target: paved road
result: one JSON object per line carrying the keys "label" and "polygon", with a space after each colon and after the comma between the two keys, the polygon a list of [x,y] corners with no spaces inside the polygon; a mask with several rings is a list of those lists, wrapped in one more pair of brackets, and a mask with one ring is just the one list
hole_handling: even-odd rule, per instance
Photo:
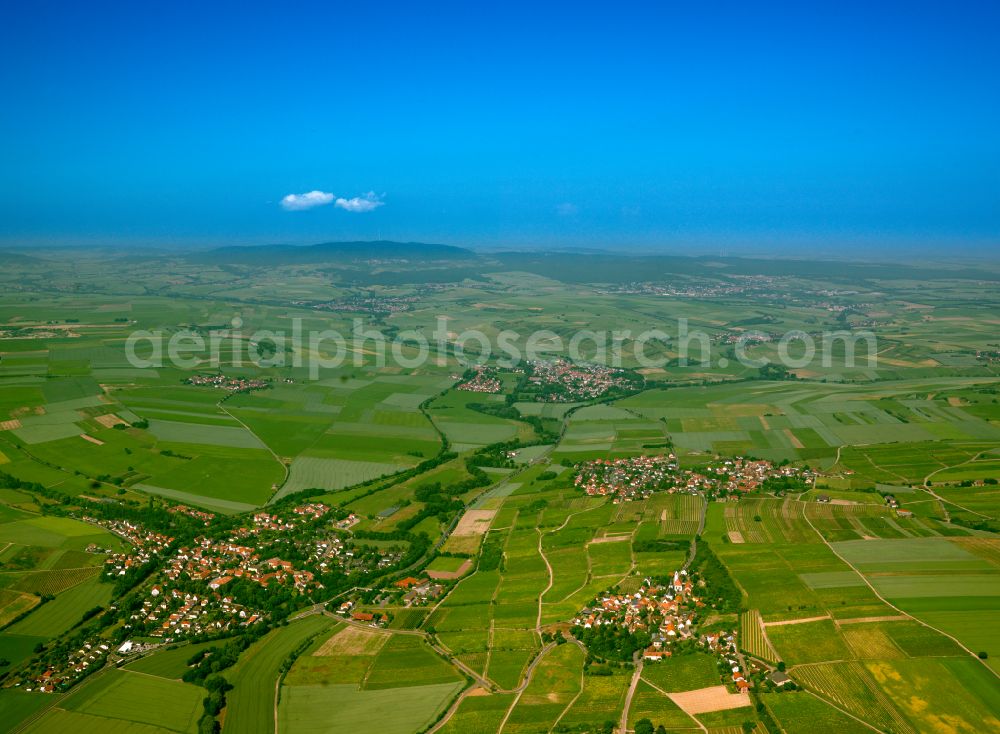
{"label": "paved road", "polygon": [[623,733],[628,731],[627,727],[629,710],[641,676],[643,665],[643,660],[639,653],[635,653],[635,668],[626,697],[623,708],[619,726],[619,732]]}

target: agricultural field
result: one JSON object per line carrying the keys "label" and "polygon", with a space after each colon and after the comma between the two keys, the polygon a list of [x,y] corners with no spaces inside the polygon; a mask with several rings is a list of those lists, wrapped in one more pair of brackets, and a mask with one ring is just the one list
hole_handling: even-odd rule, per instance
{"label": "agricultural field", "polygon": [[582,668],[584,653],[575,645],[568,644],[555,648],[543,656],[527,687],[510,710],[504,731],[517,732],[536,731],[540,728],[550,728],[555,726],[569,706],[581,692],[583,683]]}
{"label": "agricultural field", "polygon": [[173,680],[179,680],[189,669],[187,662],[192,656],[213,646],[213,642],[204,642],[178,646],[172,649],[165,649],[139,659],[128,665],[126,669],[142,673],[157,676]]}
{"label": "agricultural field", "polygon": [[514,699],[515,694],[494,694],[492,695],[469,695],[464,698],[456,712],[445,724],[440,730],[444,734],[463,734],[467,732],[487,732],[498,731]]}
{"label": "agricultural field", "polygon": [[816,732],[822,734],[859,734],[873,731],[866,722],[843,712],[819,698],[808,693],[795,691],[776,694],[766,694],[762,697],[765,705],[772,716],[786,731]]}
{"label": "agricultural field", "polygon": [[111,598],[111,585],[100,583],[99,574],[106,555],[101,552],[87,552],[88,547],[95,546],[103,550],[119,550],[126,547],[122,540],[98,527],[66,518],[37,515],[4,505],[0,515],[0,649],[0,656],[10,660],[21,659],[30,649],[25,648],[60,635],[79,623],[84,613],[93,608],[107,604]]}
{"label": "agricultural field", "polygon": [[294,664],[283,682],[278,713],[278,729],[337,732],[364,725],[371,718],[371,711],[391,707],[393,712],[382,719],[388,731],[403,733],[419,730],[435,718],[463,686],[458,674],[417,637],[348,626],[335,631],[331,636],[322,635]]}
{"label": "agricultural field", "polygon": [[26,731],[44,733],[81,729],[88,732],[109,731],[170,731],[194,734],[197,730],[197,721],[201,714],[201,693],[196,686],[128,672],[111,670],[100,674],[76,691],[58,700],[43,716],[29,725]]}
{"label": "agricultural field", "polygon": [[232,732],[261,732],[263,727],[272,732],[274,725],[273,705],[275,685],[280,675],[280,668],[286,657],[305,641],[334,627],[334,621],[320,615],[313,615],[291,624],[287,630],[275,631],[264,637],[243,654],[229,677],[235,688],[228,697],[227,716],[227,729]]}
{"label": "agricultural field", "polygon": [[835,549],[849,562],[856,566],[879,593],[898,608],[948,635],[952,636],[968,648],[987,653],[987,663],[997,671],[997,663],[991,659],[1000,641],[993,619],[1000,610],[1000,565],[990,558],[989,552],[977,554],[965,549],[978,547],[954,538],[909,538],[905,539],[866,541],[849,541],[835,544]]}
{"label": "agricultural field", "polygon": [[[632,731],[643,718],[671,732],[754,733],[864,732],[970,734],[1000,728],[1000,490],[1000,366],[988,354],[995,339],[991,280],[871,265],[861,270],[725,258],[647,263],[605,261],[599,274],[573,257],[500,253],[468,255],[475,266],[449,261],[342,260],[295,264],[130,258],[113,284],[99,255],[68,267],[54,252],[50,279],[26,266],[0,295],[0,716],[6,731],[183,734],[216,724],[224,732],[500,733]],[[517,331],[518,346],[537,328],[568,341],[579,328],[644,329],[667,313],[708,336],[694,347],[710,364],[682,364],[673,333],[646,346],[667,360],[659,369],[638,364],[625,339],[622,364],[636,388],[626,395],[545,403],[527,371],[490,365],[488,390],[458,389],[470,379],[453,339],[429,339],[429,360],[413,367],[381,359],[376,340],[347,345],[345,362],[310,375],[309,357],[330,357],[332,346],[275,345],[276,364],[253,364],[254,350],[270,352],[257,330],[344,329],[362,315],[368,328],[430,335],[439,314],[448,314],[448,333]],[[694,571],[693,637],[657,662],[652,640],[669,650],[677,641],[630,615],[635,648],[606,661],[570,632],[598,609],[632,604],[679,569]],[[626,496],[583,491],[580,463],[647,456],[696,478],[732,459],[769,461],[767,479],[716,492],[695,481]],[[813,365],[773,374],[732,360],[739,336],[760,329],[766,336],[745,347],[752,357],[777,358],[774,333],[869,327],[878,332],[878,365]],[[125,341],[137,329],[206,335],[232,324],[239,313],[242,332],[223,335],[217,364],[208,346],[191,348],[187,365],[134,366],[125,357]],[[106,670],[38,694],[41,675],[86,642],[109,645]],[[707,631],[737,636],[731,653],[712,653]],[[218,613],[207,633],[185,634],[204,607]],[[124,573],[102,574],[108,553],[130,556]],[[781,667],[797,688],[778,692],[767,677]],[[207,703],[221,675],[230,685],[216,711]],[[732,666],[750,679],[751,694],[738,693]],[[151,530],[173,539],[139,547]],[[142,652],[115,653],[127,639]]]}

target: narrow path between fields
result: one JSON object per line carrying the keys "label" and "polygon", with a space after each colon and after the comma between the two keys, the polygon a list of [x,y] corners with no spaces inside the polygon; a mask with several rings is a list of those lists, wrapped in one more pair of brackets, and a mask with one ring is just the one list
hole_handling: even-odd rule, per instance
{"label": "narrow path between fields", "polygon": [[538,535],[538,552],[546,566],[549,578],[547,586],[538,594],[538,604],[535,630],[541,633],[543,596],[551,589],[554,582],[554,573],[552,567],[545,554],[542,545],[543,532],[537,527],[535,528]]}
{"label": "narrow path between fields", "polygon": [[245,423],[235,415],[225,408],[224,404],[225,397],[217,403],[217,407],[224,413],[233,419],[258,440],[267,450],[273,457],[278,464],[282,467],[283,477],[281,481],[271,493],[268,499],[269,503],[276,493],[280,491],[289,478],[289,468],[270,446]]}
{"label": "narrow path between fields", "polygon": [[[580,688],[578,692],[568,703],[549,729],[550,732],[554,731],[562,719],[570,710],[584,692],[586,676],[583,667],[581,667],[580,676]],[[576,644],[583,652],[586,657],[587,654],[587,648],[575,638],[571,638],[572,643]]]}
{"label": "narrow path between fields", "polygon": [[636,653],[635,667],[628,691],[626,695],[620,720],[619,731],[623,733],[627,731],[628,716],[631,706],[632,701],[639,683],[641,676],[643,664],[642,658]]}
{"label": "narrow path between fields", "polygon": [[501,734],[509,718],[529,684],[534,671],[537,666],[548,653],[556,647],[555,643],[548,643],[532,661],[526,670],[524,679],[518,688],[515,689],[516,695],[497,730],[497,734]]}
{"label": "narrow path between fields", "polygon": [[771,627],[801,624],[826,620],[833,618],[828,613],[826,615],[795,619],[770,622],[763,622],[764,628]]}
{"label": "narrow path between fields", "polygon": [[941,468],[933,471],[924,477],[921,489],[929,494],[939,502],[946,522],[950,522],[950,515],[946,505],[950,504],[966,512],[983,518],[992,520],[996,518],[965,507],[953,501],[945,499],[936,493],[930,485],[931,478],[942,471],[963,466],[967,464],[972,463],[979,459],[983,455],[993,449],[988,449],[979,452],[965,461],[951,466],[944,466]]}

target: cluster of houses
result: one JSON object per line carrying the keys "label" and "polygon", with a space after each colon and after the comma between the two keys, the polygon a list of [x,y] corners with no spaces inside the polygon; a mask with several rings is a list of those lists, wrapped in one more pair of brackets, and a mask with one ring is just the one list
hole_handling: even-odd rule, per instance
{"label": "cluster of houses", "polygon": [[103,667],[112,651],[107,640],[99,637],[94,637],[87,640],[78,650],[72,651],[64,662],[56,666],[47,668],[45,671],[31,679],[23,689],[27,692],[54,693],[66,690],[88,674]]}
{"label": "cluster of houses", "polygon": [[266,389],[272,386],[268,380],[237,377],[228,377],[220,374],[218,375],[193,375],[185,380],[187,384],[228,390],[234,392],[243,392]]}
{"label": "cluster of houses", "polygon": [[695,634],[694,625],[697,610],[705,605],[694,593],[693,583],[685,569],[674,573],[672,580],[664,586],[646,577],[639,590],[632,594],[613,594],[600,596],[573,619],[571,624],[587,629],[608,625],[626,629],[630,632],[644,631],[650,634],[653,640],[651,647],[646,651],[654,660],[669,656],[669,648],[676,640],[689,639]]}
{"label": "cluster of houses", "polygon": [[613,288],[601,291],[602,293],[636,295],[650,295],[667,297],[690,298],[709,298],[722,296],[745,295],[752,292],[756,293],[758,289],[746,284],[735,284],[727,282],[697,283],[688,284],[644,282],[633,282]]}
{"label": "cluster of houses", "polygon": [[[332,512],[327,505],[317,502],[308,502],[280,512],[260,511],[252,515],[250,524],[231,530],[226,541],[217,543],[200,538],[206,549],[185,549],[189,557],[186,564],[178,566],[176,556],[168,570],[173,574],[176,567],[193,578],[210,577],[209,583],[223,586],[234,578],[246,578],[267,586],[275,581],[290,583],[302,594],[322,585],[313,576],[336,568],[346,573],[355,571],[365,572],[390,566],[402,558],[402,550],[394,547],[376,548],[352,543],[344,533],[361,519],[354,513],[305,532],[307,526]],[[294,568],[294,564],[277,557],[261,561],[259,551],[266,549],[278,555],[291,544],[307,556],[311,570]],[[215,565],[208,565],[212,558],[219,560]],[[330,524],[337,532],[330,533]],[[206,577],[206,568],[211,569]]]}
{"label": "cluster of houses", "polygon": [[484,365],[480,365],[475,368],[475,372],[474,376],[458,385],[457,389],[463,391],[494,394],[502,391],[502,382],[494,370]]}
{"label": "cluster of houses", "polygon": [[209,526],[216,516],[216,514],[189,507],[185,505],[176,505],[168,508],[169,513],[182,514],[197,520],[202,521],[205,526]]}
{"label": "cluster of houses", "polygon": [[40,674],[29,679],[23,689],[27,692],[55,693],[67,690],[84,677],[109,663],[116,663],[162,644],[205,634],[217,634],[258,623],[263,617],[225,597],[214,593],[201,595],[186,593],[160,585],[151,586],[141,607],[131,614],[123,627],[136,637],[157,639],[156,642],[141,643],[129,640],[114,649],[109,640],[96,635],[87,639],[79,649],[70,652],[65,660],[47,668]]}
{"label": "cluster of houses", "polygon": [[261,511],[254,514],[251,519],[251,525],[238,528],[231,532],[231,539],[235,541],[269,532],[286,534],[305,523],[320,518],[329,512],[330,508],[321,503],[308,503],[297,506],[292,510],[291,515]]}
{"label": "cluster of houses", "polygon": [[831,313],[842,313],[846,311],[864,312],[876,308],[875,304],[868,302],[862,302],[846,304],[841,302],[827,301],[820,301],[814,305]]}
{"label": "cluster of houses", "polygon": [[615,502],[644,499],[656,491],[703,493],[709,496],[744,493],[757,489],[768,479],[782,477],[797,477],[805,479],[813,476],[810,471],[789,465],[777,466],[766,460],[751,460],[744,458],[716,459],[700,470],[680,469],[675,454],[594,460],[577,465],[574,480],[576,486],[592,496],[613,496]]}
{"label": "cluster of houses", "polygon": [[432,600],[439,598],[444,593],[444,586],[435,582],[431,579],[422,579],[410,576],[399,580],[394,583],[395,587],[405,590],[403,601],[406,607],[423,605]]}
{"label": "cluster of houses", "polygon": [[187,637],[221,633],[240,627],[247,627],[260,621],[263,615],[234,602],[231,598],[215,592],[200,594],[185,592],[163,585],[155,585],[150,588],[141,608],[135,611],[124,625],[132,634],[163,639],[168,642]]}
{"label": "cluster of houses", "polygon": [[695,585],[686,570],[675,571],[668,583],[664,584],[645,578],[639,590],[631,594],[611,594],[598,597],[572,620],[572,625],[587,629],[608,625],[634,632],[641,631],[650,634],[651,643],[641,654],[644,662],[657,663],[673,655],[673,647],[678,641],[693,640],[707,651],[717,655],[730,668],[734,687],[741,692],[746,692],[750,686],[740,664],[735,631],[700,634],[697,628],[699,611],[706,605],[695,593]]}
{"label": "cluster of houses", "polygon": [[172,537],[149,530],[135,523],[125,520],[100,520],[85,516],[82,520],[100,526],[124,539],[134,546],[131,551],[123,553],[109,553],[105,560],[104,571],[107,576],[124,576],[131,568],[141,566],[164,552],[173,541]]}
{"label": "cluster of houses", "polygon": [[737,647],[737,638],[735,630],[726,632],[719,632],[702,635],[699,641],[707,650],[719,656],[728,666],[732,684],[741,693],[748,693],[751,685],[746,676]]}
{"label": "cluster of houses", "polygon": [[387,615],[381,612],[375,611],[365,611],[355,608],[355,601],[351,600],[347,600],[340,604],[337,609],[337,613],[345,618],[358,623],[365,624],[375,627],[385,627],[389,620]]}
{"label": "cluster of houses", "polygon": [[584,490],[586,494],[593,496],[612,496],[617,499],[628,500],[642,499],[649,496],[654,490],[661,489],[674,490],[679,470],[675,454],[664,455],[594,460],[578,465],[574,481],[575,486]]}
{"label": "cluster of houses", "polygon": [[547,402],[570,402],[601,397],[616,387],[624,387],[631,384],[624,370],[610,368],[599,365],[577,365],[562,359],[531,362],[532,373],[527,382],[539,389],[535,400]]}
{"label": "cluster of houses", "polygon": [[276,556],[262,561],[255,548],[226,541],[218,541],[205,537],[197,538],[193,547],[183,547],[176,550],[163,572],[166,577],[172,580],[184,578],[206,582],[209,589],[217,590],[237,579],[245,579],[259,584],[265,588],[273,584],[291,583],[302,594],[314,588],[322,588],[311,571],[295,568],[292,562]]}
{"label": "cluster of houses", "polygon": [[399,313],[411,310],[417,299],[413,297],[362,295],[357,295],[344,299],[324,302],[292,301],[292,305],[306,306],[318,310],[337,312],[379,314]]}
{"label": "cluster of houses", "polygon": [[911,518],[915,515],[912,511],[901,508],[898,501],[893,495],[889,494],[884,496],[884,499],[886,506],[895,511],[896,515],[901,518]]}
{"label": "cluster of houses", "polygon": [[[335,533],[313,537],[304,543],[304,549],[308,554],[309,562],[313,564],[322,572],[334,569],[338,569],[344,573],[360,572],[364,573],[386,568],[395,564],[402,558],[403,552],[402,547],[377,547],[354,543],[346,537]],[[347,529],[341,525],[347,523],[347,519],[335,522],[335,526],[342,530]],[[356,516],[351,515],[354,519],[350,524],[357,522]]]}
{"label": "cluster of houses", "polygon": [[722,333],[719,337],[719,341],[723,344],[729,345],[734,344],[741,344],[745,346],[751,346],[770,342],[780,340],[782,334],[775,332],[733,330]]}
{"label": "cluster of houses", "polygon": [[[313,571],[296,568],[293,563],[276,556],[262,561],[257,546],[242,545],[241,539],[271,531],[282,535],[281,542],[296,542],[289,539],[289,533],[302,524],[321,517],[330,509],[321,503],[306,503],[293,508],[290,518],[264,512],[254,514],[251,526],[235,529],[227,540],[218,540],[205,536],[196,538],[193,545],[174,549],[163,572],[168,579],[175,580],[183,577],[206,582],[211,591],[218,590],[237,578],[247,579],[266,587],[274,583],[289,583],[302,594],[323,586],[315,580]],[[135,547],[127,553],[110,553],[105,562],[105,573],[109,576],[123,576],[131,568],[140,566],[164,552],[173,541],[171,537],[148,530],[135,523],[121,520],[105,521],[84,518],[105,528],[129,541]],[[196,510],[196,519],[211,521]]]}
{"label": "cluster of houses", "polygon": [[360,521],[360,517],[354,513],[350,513],[347,517],[335,522],[334,525],[337,529],[346,531],[352,527]]}
{"label": "cluster of houses", "polygon": [[767,460],[752,460],[742,457],[723,459],[711,463],[706,470],[706,477],[700,481],[711,489],[722,490],[728,493],[753,491],[769,479],[782,478],[796,478],[807,480],[814,476],[814,472],[787,464],[778,466]]}

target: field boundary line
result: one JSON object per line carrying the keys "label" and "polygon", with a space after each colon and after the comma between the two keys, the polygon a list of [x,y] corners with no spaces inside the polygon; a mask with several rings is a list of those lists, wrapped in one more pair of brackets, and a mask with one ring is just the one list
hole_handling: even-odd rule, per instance
{"label": "field boundary line", "polygon": [[287,482],[290,476],[289,466],[284,462],[270,446],[245,423],[239,418],[231,413],[223,404],[226,398],[231,396],[227,395],[217,403],[217,407],[223,412],[235,420],[262,444],[282,468],[283,472],[283,478],[277,488],[272,491],[267,501],[261,504],[262,506],[268,504],[273,496],[278,493]]}
{"label": "field boundary line", "polygon": [[866,617],[843,619],[835,619],[834,621],[837,626],[867,623],[878,622],[902,621],[908,619],[905,615],[883,615],[881,616]]}
{"label": "field boundary line", "polygon": [[880,729],[874,726],[855,715],[844,709],[840,706],[808,689],[803,689],[808,694],[829,705],[849,717],[869,728],[881,734],[885,734],[885,730]]}
{"label": "field boundary line", "polygon": [[763,628],[783,626],[810,623],[820,621],[827,619],[832,619],[832,615],[828,614],[826,615],[788,620],[782,620],[771,622],[762,622]]}
{"label": "field boundary line", "polygon": [[[582,585],[570,592],[563,599],[547,602],[543,602],[543,597],[551,588],[554,583],[554,573],[549,565],[550,579],[549,586],[539,596],[539,616],[541,612],[541,607],[545,604],[561,604],[578,592],[586,588],[589,582],[593,580],[592,569],[592,560],[589,554],[588,548],[590,540],[584,546],[584,552],[587,559],[587,574]],[[569,513],[559,527],[544,532],[536,526],[536,530],[543,536],[557,533],[564,529],[571,519],[578,515],[603,507],[606,503],[603,503]],[[548,562],[541,549],[541,536],[539,542],[540,553],[548,566]],[[629,535],[630,539],[634,535],[634,531]],[[539,617],[539,630],[540,628],[540,616]]]}
{"label": "field boundary line", "polygon": [[[670,694],[652,682],[645,678],[641,678],[642,682],[656,690],[673,703],[677,705],[670,696]],[[696,723],[701,731],[708,732],[708,728],[703,724],[694,716],[684,710],[684,713]],[[694,730],[690,726],[685,728]],[[683,710],[679,706],[678,707],[682,712]]]}
{"label": "field boundary line", "polygon": [[543,532],[536,526],[536,531],[538,534],[538,551],[547,568],[549,580],[547,586],[539,593],[538,598],[536,624],[535,628],[540,634],[541,630],[543,597],[551,588],[554,582],[554,575],[552,567],[545,554],[542,545]]}
{"label": "field boundary line", "polygon": [[[549,731],[553,731],[565,715],[569,712],[572,707],[582,695],[584,691],[586,676],[583,668],[581,665],[580,680],[580,689],[577,694],[573,697],[550,727]],[[587,651],[584,645],[574,638],[573,641],[583,652],[586,657]]]}
{"label": "field boundary line", "polygon": [[433,734],[445,726],[453,717],[457,712],[465,698],[474,690],[480,687],[478,684],[472,684],[460,692],[447,711],[443,714],[439,720],[426,730],[425,734]]}

